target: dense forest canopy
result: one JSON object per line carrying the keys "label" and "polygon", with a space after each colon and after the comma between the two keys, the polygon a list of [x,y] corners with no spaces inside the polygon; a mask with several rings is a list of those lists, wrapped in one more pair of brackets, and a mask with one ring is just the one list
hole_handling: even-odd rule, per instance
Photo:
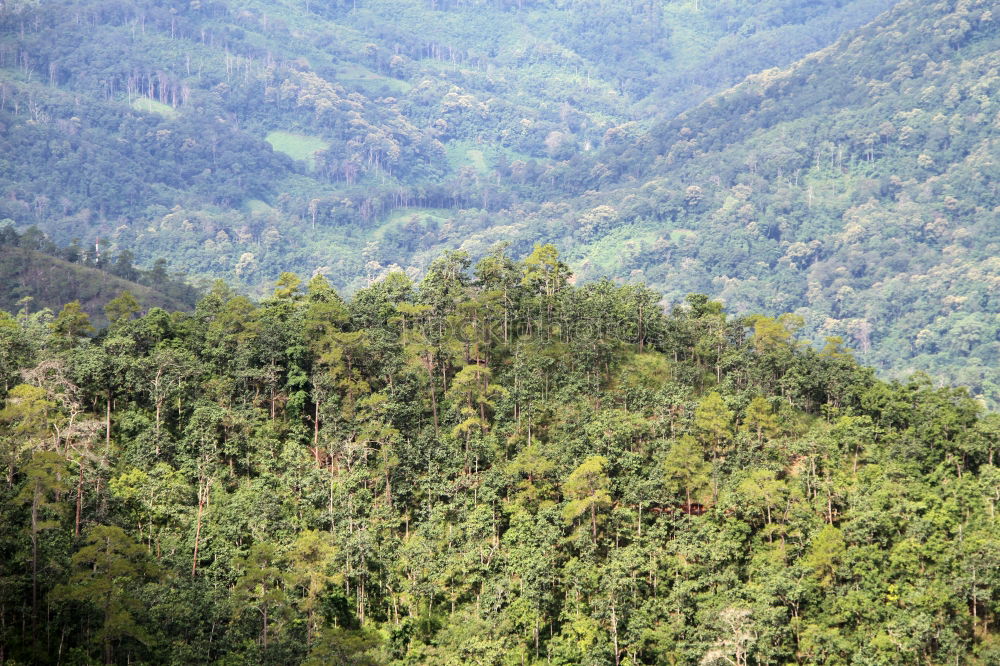
{"label": "dense forest canopy", "polygon": [[96,333],[75,301],[57,314],[0,315],[0,498],[0,658],[10,663],[693,664],[997,663],[1000,578],[998,517],[1000,421],[961,389],[935,388],[925,376],[901,384],[879,381],[833,336],[820,351],[795,339],[801,317],[729,316],[719,302],[694,294],[667,314],[658,307],[660,295],[643,287],[600,281],[575,286],[553,246],[538,246],[520,262],[498,247],[473,266],[466,253],[449,253],[435,260],[419,284],[397,271],[343,299],[325,278],[281,274],[270,297],[255,303],[218,282],[190,313],[140,309],[127,292],[107,304],[109,327]]}
{"label": "dense forest canopy", "polygon": [[998,664],[1000,596],[1000,415],[1000,220],[998,216],[1000,17],[989,0],[246,0],[0,0],[0,280],[8,287],[0,297],[0,664],[80,664],[735,664]]}
{"label": "dense forest canopy", "polygon": [[91,246],[98,236],[148,269],[160,258],[196,279],[223,279],[260,297],[283,270],[323,274],[348,293],[399,267],[417,280],[442,251],[459,248],[481,258],[500,239],[524,254],[537,242],[556,242],[579,279],[615,278],[651,284],[673,304],[694,290],[721,298],[734,313],[794,311],[806,320],[800,334],[821,346],[824,337],[839,335],[886,376],[902,378],[919,369],[946,383],[966,385],[991,406],[1000,400],[996,281],[995,109],[998,24],[989,2],[672,0],[668,2],[372,0],[346,2],[88,1],[80,2],[6,2],[0,12],[0,215],[22,228],[35,223],[61,246]]}

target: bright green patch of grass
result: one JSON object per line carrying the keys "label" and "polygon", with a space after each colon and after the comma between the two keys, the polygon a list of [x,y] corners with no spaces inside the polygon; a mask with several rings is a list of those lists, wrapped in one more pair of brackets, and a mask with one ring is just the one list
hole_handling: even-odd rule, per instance
{"label": "bright green patch of grass", "polygon": [[670,239],[672,243],[677,244],[684,241],[693,239],[696,235],[693,231],[685,229],[675,229],[670,232]]}
{"label": "bright green patch of grass", "polygon": [[343,84],[357,86],[369,91],[377,91],[384,86],[396,94],[405,94],[412,88],[411,84],[405,81],[381,75],[369,69],[357,64],[345,64],[337,66],[337,81]]}
{"label": "bright green patch of grass", "polygon": [[274,208],[264,201],[259,199],[251,199],[246,201],[245,207],[249,213],[258,213],[262,214],[274,211]]}
{"label": "bright green patch of grass", "polygon": [[172,107],[168,105],[146,97],[138,97],[132,101],[131,107],[142,112],[158,114],[167,118],[174,118],[179,115],[178,111]]}
{"label": "bright green patch of grass", "polygon": [[393,210],[372,233],[372,240],[381,240],[386,233],[397,228],[410,221],[430,219],[442,224],[449,220],[452,212],[447,209],[414,207],[407,207]]}
{"label": "bright green patch of grass", "polygon": [[284,131],[272,131],[264,138],[276,151],[284,153],[293,159],[305,161],[311,170],[315,165],[315,153],[328,148],[330,144],[321,137]]}
{"label": "bright green patch of grass", "polygon": [[488,172],[489,168],[483,148],[470,141],[451,141],[446,144],[446,153],[451,167],[456,171],[464,167],[470,166],[482,173]]}

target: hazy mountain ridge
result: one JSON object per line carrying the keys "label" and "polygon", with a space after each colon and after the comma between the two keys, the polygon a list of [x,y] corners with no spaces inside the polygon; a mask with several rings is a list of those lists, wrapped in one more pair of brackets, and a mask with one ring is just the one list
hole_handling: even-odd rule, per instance
{"label": "hazy mountain ridge", "polygon": [[[659,155],[648,169],[662,174],[637,188],[615,189],[587,200],[589,206],[602,197],[638,224],[608,237],[617,243],[633,237],[631,258],[605,260],[601,240],[578,261],[596,263],[590,274],[635,272],[678,297],[693,289],[720,294],[736,310],[795,310],[804,316],[812,336],[837,334],[853,340],[872,362],[904,372],[920,368],[973,386],[994,401],[997,395],[997,300],[997,196],[991,184],[997,176],[996,110],[998,25],[988,11],[989,3],[965,3],[961,7],[905,2],[879,21],[787,70],[762,73],[642,137],[636,144],[647,155]],[[678,240],[676,229],[691,230]]]}
{"label": "hazy mountain ridge", "polygon": [[[812,3],[807,7],[785,0],[763,3],[709,3],[699,11],[686,4],[526,3],[419,3],[248,3],[235,8],[223,3],[48,3],[3,14],[4,109],[11,114],[2,175],[14,193],[3,212],[20,223],[37,222],[62,242],[99,233],[148,261],[163,254],[192,271],[254,285],[266,282],[283,269],[324,269],[337,283],[357,285],[365,269],[357,250],[395,230],[390,212],[401,207],[498,210],[523,197],[542,200],[561,196],[543,178],[556,165],[602,143],[608,130],[656,115],[656,108],[633,113],[633,86],[649,89],[676,66],[679,76],[711,58],[714,67],[701,69],[700,83],[671,84],[671,96],[695,99],[736,79],[727,68],[748,66],[737,51],[722,56],[709,45],[724,36],[730,46],[766,37],[787,24],[815,40],[826,31],[805,27],[826,17],[875,15],[887,2]],[[176,205],[196,216],[193,230],[163,228],[165,218]],[[767,57],[789,62],[806,49],[790,40]],[[392,263],[409,266],[411,252],[399,246]],[[438,248],[450,242],[431,231],[423,243]],[[264,139],[300,160],[296,165],[270,150]],[[646,26],[660,25],[662,44],[649,38]],[[495,179],[510,166],[517,176]],[[637,67],[619,71],[624,57]],[[221,229],[230,241],[215,242]]]}

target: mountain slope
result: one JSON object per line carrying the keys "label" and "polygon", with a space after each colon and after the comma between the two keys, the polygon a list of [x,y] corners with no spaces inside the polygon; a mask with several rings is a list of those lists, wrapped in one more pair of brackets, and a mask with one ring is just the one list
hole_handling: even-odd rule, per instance
{"label": "mountain slope", "polygon": [[93,324],[100,327],[108,323],[103,307],[126,290],[130,292],[144,311],[156,307],[172,311],[192,309],[199,292],[177,277],[169,275],[161,261],[149,272],[131,267],[128,253],[113,259],[106,258],[104,267],[94,265],[91,257],[81,257],[77,247],[63,249],[62,254],[72,260],[56,255],[56,248],[36,232],[31,231],[19,236],[7,228],[0,230],[0,283],[6,287],[0,293],[0,310],[14,312],[23,309],[35,311],[47,308],[57,313],[66,302],[79,301],[83,311],[89,315]]}
{"label": "mountain slope", "polygon": [[[987,2],[939,3],[904,2],[879,20],[787,70],[762,73],[629,143],[608,147],[589,169],[589,187],[607,185],[564,206],[565,219],[576,219],[574,264],[582,278],[607,274],[638,277],[662,287],[673,301],[694,290],[718,294],[736,311],[795,312],[803,316],[809,337],[840,335],[851,340],[870,362],[900,374],[923,369],[949,381],[965,382],[993,403],[1000,394],[997,286],[1000,282],[997,179],[1000,154],[998,107],[1000,27]],[[521,218],[528,236],[552,228],[541,211],[534,220]],[[563,177],[577,179],[580,169]]]}
{"label": "mountain slope", "polygon": [[[422,246],[443,247],[452,241],[424,215],[447,221],[464,209],[499,210],[524,199],[545,200],[562,196],[546,179],[547,171],[600,145],[609,131],[629,136],[666,111],[686,108],[758,67],[785,64],[892,5],[892,0],[850,0],[689,3],[554,2],[546,0],[488,3],[365,0],[361,2],[87,2],[5,3],[0,12],[0,183],[10,195],[0,202],[0,216],[39,225],[62,245],[77,237],[89,243],[97,234],[148,264],[159,255],[194,274],[223,277],[252,288],[268,284],[281,270],[323,271],[339,285],[361,286],[371,262],[420,267],[411,257]],[[778,43],[762,60],[745,57],[764,43]]]}

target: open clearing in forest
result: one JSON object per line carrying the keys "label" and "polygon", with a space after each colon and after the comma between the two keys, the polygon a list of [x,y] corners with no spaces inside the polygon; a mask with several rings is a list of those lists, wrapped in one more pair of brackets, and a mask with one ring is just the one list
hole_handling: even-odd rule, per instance
{"label": "open clearing in forest", "polygon": [[406,94],[413,86],[408,82],[379,74],[365,67],[355,64],[342,64],[337,67],[337,81],[349,87],[354,86],[361,87],[370,92],[378,92],[381,87],[385,87],[396,94]]}
{"label": "open clearing in forest", "polygon": [[319,136],[277,130],[269,133],[264,139],[277,151],[283,153],[296,160],[305,161],[311,170],[315,167],[315,153],[328,148],[330,144]]}
{"label": "open clearing in forest", "polygon": [[133,100],[131,106],[137,110],[148,113],[154,113],[169,118],[174,118],[178,116],[179,112],[171,106],[143,96]]}

